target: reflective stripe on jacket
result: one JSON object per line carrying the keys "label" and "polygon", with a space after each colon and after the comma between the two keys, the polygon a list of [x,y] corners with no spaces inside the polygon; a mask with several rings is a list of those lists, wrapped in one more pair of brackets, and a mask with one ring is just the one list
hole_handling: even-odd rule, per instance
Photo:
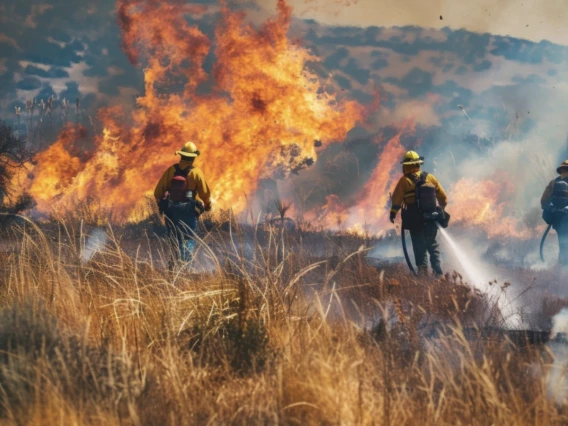
{"label": "reflective stripe on jacket", "polygon": [[[416,203],[416,197],[415,193],[416,187],[415,183],[411,176],[412,175],[419,179],[421,172],[420,167],[414,165],[412,166],[403,166],[404,175],[400,179],[392,195],[392,202],[391,213],[397,213],[404,203],[407,204],[412,204]],[[440,206],[444,208],[447,204],[447,195],[439,182],[432,174],[428,174],[425,182],[431,184],[435,187],[437,200]]]}

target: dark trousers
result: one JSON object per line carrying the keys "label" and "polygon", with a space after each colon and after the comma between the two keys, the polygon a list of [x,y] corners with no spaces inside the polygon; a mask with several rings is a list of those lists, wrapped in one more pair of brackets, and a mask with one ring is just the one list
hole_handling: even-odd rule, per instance
{"label": "dark trousers", "polygon": [[559,244],[559,263],[563,266],[568,267],[568,220],[564,220],[555,228],[558,236]]}
{"label": "dark trousers", "polygon": [[177,220],[175,224],[169,220],[166,221],[169,236],[172,247],[172,251],[177,259],[186,262],[192,260],[196,245],[193,233],[195,233],[197,229],[197,217],[185,217],[185,220]]}
{"label": "dark trousers", "polygon": [[425,224],[422,230],[416,231],[410,231],[414,254],[417,267],[420,274],[427,274],[428,267],[427,258],[427,253],[429,254],[431,267],[436,275],[442,275],[443,273],[440,264],[440,256],[439,245],[436,239],[437,235],[437,226],[433,221]]}

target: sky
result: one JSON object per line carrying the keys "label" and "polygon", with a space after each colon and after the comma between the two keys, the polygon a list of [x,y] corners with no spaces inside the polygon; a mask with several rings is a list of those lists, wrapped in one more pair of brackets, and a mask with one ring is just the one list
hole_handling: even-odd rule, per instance
{"label": "sky", "polygon": [[[361,27],[372,26],[405,26],[410,25],[440,29],[446,27],[482,33],[489,33],[526,39],[537,42],[547,40],[560,44],[568,44],[568,0],[388,0],[291,0],[290,4],[295,8],[295,16],[306,19],[314,19],[323,24]],[[257,0],[262,7],[273,11],[275,3],[271,0]]]}

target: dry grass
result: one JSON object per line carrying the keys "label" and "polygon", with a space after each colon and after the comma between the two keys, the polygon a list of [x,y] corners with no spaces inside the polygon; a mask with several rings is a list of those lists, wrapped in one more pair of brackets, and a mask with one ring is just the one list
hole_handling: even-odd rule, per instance
{"label": "dry grass", "polygon": [[[517,348],[503,340],[470,341],[464,331],[469,327],[498,324],[495,308],[484,296],[469,289],[457,274],[442,280],[416,280],[397,267],[379,271],[365,264],[365,241],[352,236],[337,236],[259,227],[246,227],[230,222],[221,224],[205,236],[194,272],[181,265],[167,271],[168,245],[150,232],[134,241],[122,238],[133,230],[106,230],[110,237],[103,250],[83,261],[86,228],[61,223],[39,230],[26,223],[6,236],[14,250],[0,254],[0,425],[188,425],[192,424],[381,425],[452,424],[547,425],[568,423],[568,412],[547,396],[546,375],[551,359],[545,348]],[[566,303],[558,300],[549,306],[551,316]]]}

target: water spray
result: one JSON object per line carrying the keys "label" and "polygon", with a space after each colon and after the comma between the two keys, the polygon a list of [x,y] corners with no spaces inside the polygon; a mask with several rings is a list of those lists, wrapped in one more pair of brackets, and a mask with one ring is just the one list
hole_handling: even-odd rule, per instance
{"label": "water spray", "polygon": [[[484,293],[489,294],[486,284],[490,281],[490,277],[486,268],[482,268],[475,263],[468,254],[466,254],[443,227],[437,224],[440,231],[446,241],[451,248],[470,284]],[[511,329],[515,329],[522,325],[522,318],[518,315],[516,300],[511,300],[503,294],[498,294],[495,300],[504,323],[505,328]]]}
{"label": "water spray", "polygon": [[97,228],[92,233],[87,239],[85,245],[81,251],[81,260],[85,263],[89,261],[96,252],[101,250],[106,243],[108,238],[107,234],[103,229]]}
{"label": "water spray", "polygon": [[451,237],[447,231],[438,223],[436,223],[443,236],[452,249],[463,269],[468,278],[472,281],[471,284],[477,286],[481,285],[484,282],[483,277],[479,274],[478,270],[468,257],[463,251]]}

